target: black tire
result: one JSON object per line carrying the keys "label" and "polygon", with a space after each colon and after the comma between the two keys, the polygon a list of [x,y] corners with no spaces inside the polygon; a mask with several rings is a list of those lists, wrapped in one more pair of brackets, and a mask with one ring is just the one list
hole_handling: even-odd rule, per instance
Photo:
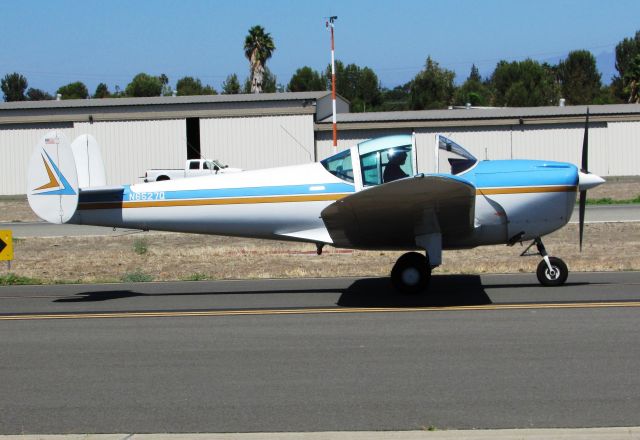
{"label": "black tire", "polygon": [[164,181],[169,180],[171,179],[167,176],[164,175],[160,176],[155,180],[158,181]]}
{"label": "black tire", "polygon": [[541,284],[545,286],[560,286],[566,282],[569,272],[566,264],[560,258],[554,257],[549,257],[550,263],[555,273],[551,273],[544,259],[538,265],[536,273],[538,279]]}
{"label": "black tire", "polygon": [[391,272],[391,281],[395,289],[400,292],[413,294],[425,291],[427,289],[431,276],[431,269],[429,265],[428,260],[424,255],[416,252],[410,252],[403,255],[398,259]]}

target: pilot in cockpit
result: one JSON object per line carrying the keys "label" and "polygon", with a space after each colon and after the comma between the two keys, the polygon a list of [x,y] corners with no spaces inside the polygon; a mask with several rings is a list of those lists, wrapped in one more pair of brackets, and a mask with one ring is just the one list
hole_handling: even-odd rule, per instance
{"label": "pilot in cockpit", "polygon": [[389,161],[385,168],[383,175],[383,182],[385,183],[400,179],[409,176],[400,167],[405,164],[407,157],[407,153],[403,151],[399,151],[389,150],[387,154],[389,159]]}

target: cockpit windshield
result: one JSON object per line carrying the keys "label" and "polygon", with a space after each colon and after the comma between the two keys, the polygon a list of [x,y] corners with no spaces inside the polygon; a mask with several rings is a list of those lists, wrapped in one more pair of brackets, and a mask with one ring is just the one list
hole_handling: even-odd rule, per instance
{"label": "cockpit windshield", "polygon": [[438,139],[438,172],[443,173],[449,173],[455,175],[460,174],[468,170],[477,163],[477,159],[465,149],[453,141],[439,134]]}
{"label": "cockpit windshield", "polygon": [[349,151],[348,149],[321,161],[321,164],[332,174],[339,178],[350,182],[354,182],[354,177],[353,168],[350,149]]}

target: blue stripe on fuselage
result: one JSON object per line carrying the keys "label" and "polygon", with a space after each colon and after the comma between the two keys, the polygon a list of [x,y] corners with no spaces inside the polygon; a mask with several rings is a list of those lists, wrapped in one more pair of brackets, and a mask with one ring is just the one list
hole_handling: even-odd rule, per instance
{"label": "blue stripe on fuselage", "polygon": [[353,185],[341,183],[319,183],[317,184],[293,185],[238,188],[208,189],[161,191],[131,191],[131,185],[126,185],[119,189],[102,192],[83,191],[80,195],[80,203],[96,203],[107,202],[136,201],[141,199],[134,197],[138,194],[155,194],[162,193],[162,200],[207,199],[271,196],[302,195],[349,193],[356,191]]}

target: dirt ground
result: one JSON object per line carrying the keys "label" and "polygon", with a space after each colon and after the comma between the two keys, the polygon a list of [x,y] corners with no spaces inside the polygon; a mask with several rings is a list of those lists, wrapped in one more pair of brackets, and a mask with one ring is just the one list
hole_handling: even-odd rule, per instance
{"label": "dirt ground", "polygon": [[[14,243],[15,259],[10,273],[38,279],[46,283],[65,282],[115,282],[127,279],[167,280],[351,276],[386,276],[401,252],[350,251],[327,247],[322,256],[316,256],[314,245],[293,243],[185,234],[157,233],[150,232],[116,237],[71,237],[16,239]],[[546,238],[544,243],[551,254],[562,257],[573,271],[587,271],[640,270],[640,223],[609,223],[585,225],[585,249],[579,254],[577,225],[570,225]],[[491,273],[534,272],[539,261],[538,257],[517,258],[524,248],[516,247],[494,246],[462,251],[447,251],[444,255],[444,263],[435,271],[441,273]],[[640,195],[640,178],[612,178],[607,184],[590,191],[589,198],[629,199]],[[0,222],[31,221],[38,220],[29,208],[25,197],[0,198]],[[6,265],[0,264],[0,276],[8,274]]]}
{"label": "dirt ground", "polygon": [[[141,233],[116,237],[80,237],[19,239],[14,244],[15,259],[10,273],[39,279],[46,283],[67,282],[116,282],[124,279],[169,280],[352,276],[387,276],[400,252],[349,251],[327,247],[321,256],[315,255],[315,246],[306,244],[171,233]],[[562,257],[572,271],[603,271],[640,270],[640,223],[607,223],[585,225],[585,244],[582,254],[578,249],[578,233],[576,225],[570,225],[545,238],[545,245],[551,254]],[[493,273],[534,272],[540,257],[518,257],[524,248],[517,246],[494,246],[462,251],[446,251],[443,258],[444,262],[434,273]],[[0,266],[0,276],[8,273],[5,266]]]}

